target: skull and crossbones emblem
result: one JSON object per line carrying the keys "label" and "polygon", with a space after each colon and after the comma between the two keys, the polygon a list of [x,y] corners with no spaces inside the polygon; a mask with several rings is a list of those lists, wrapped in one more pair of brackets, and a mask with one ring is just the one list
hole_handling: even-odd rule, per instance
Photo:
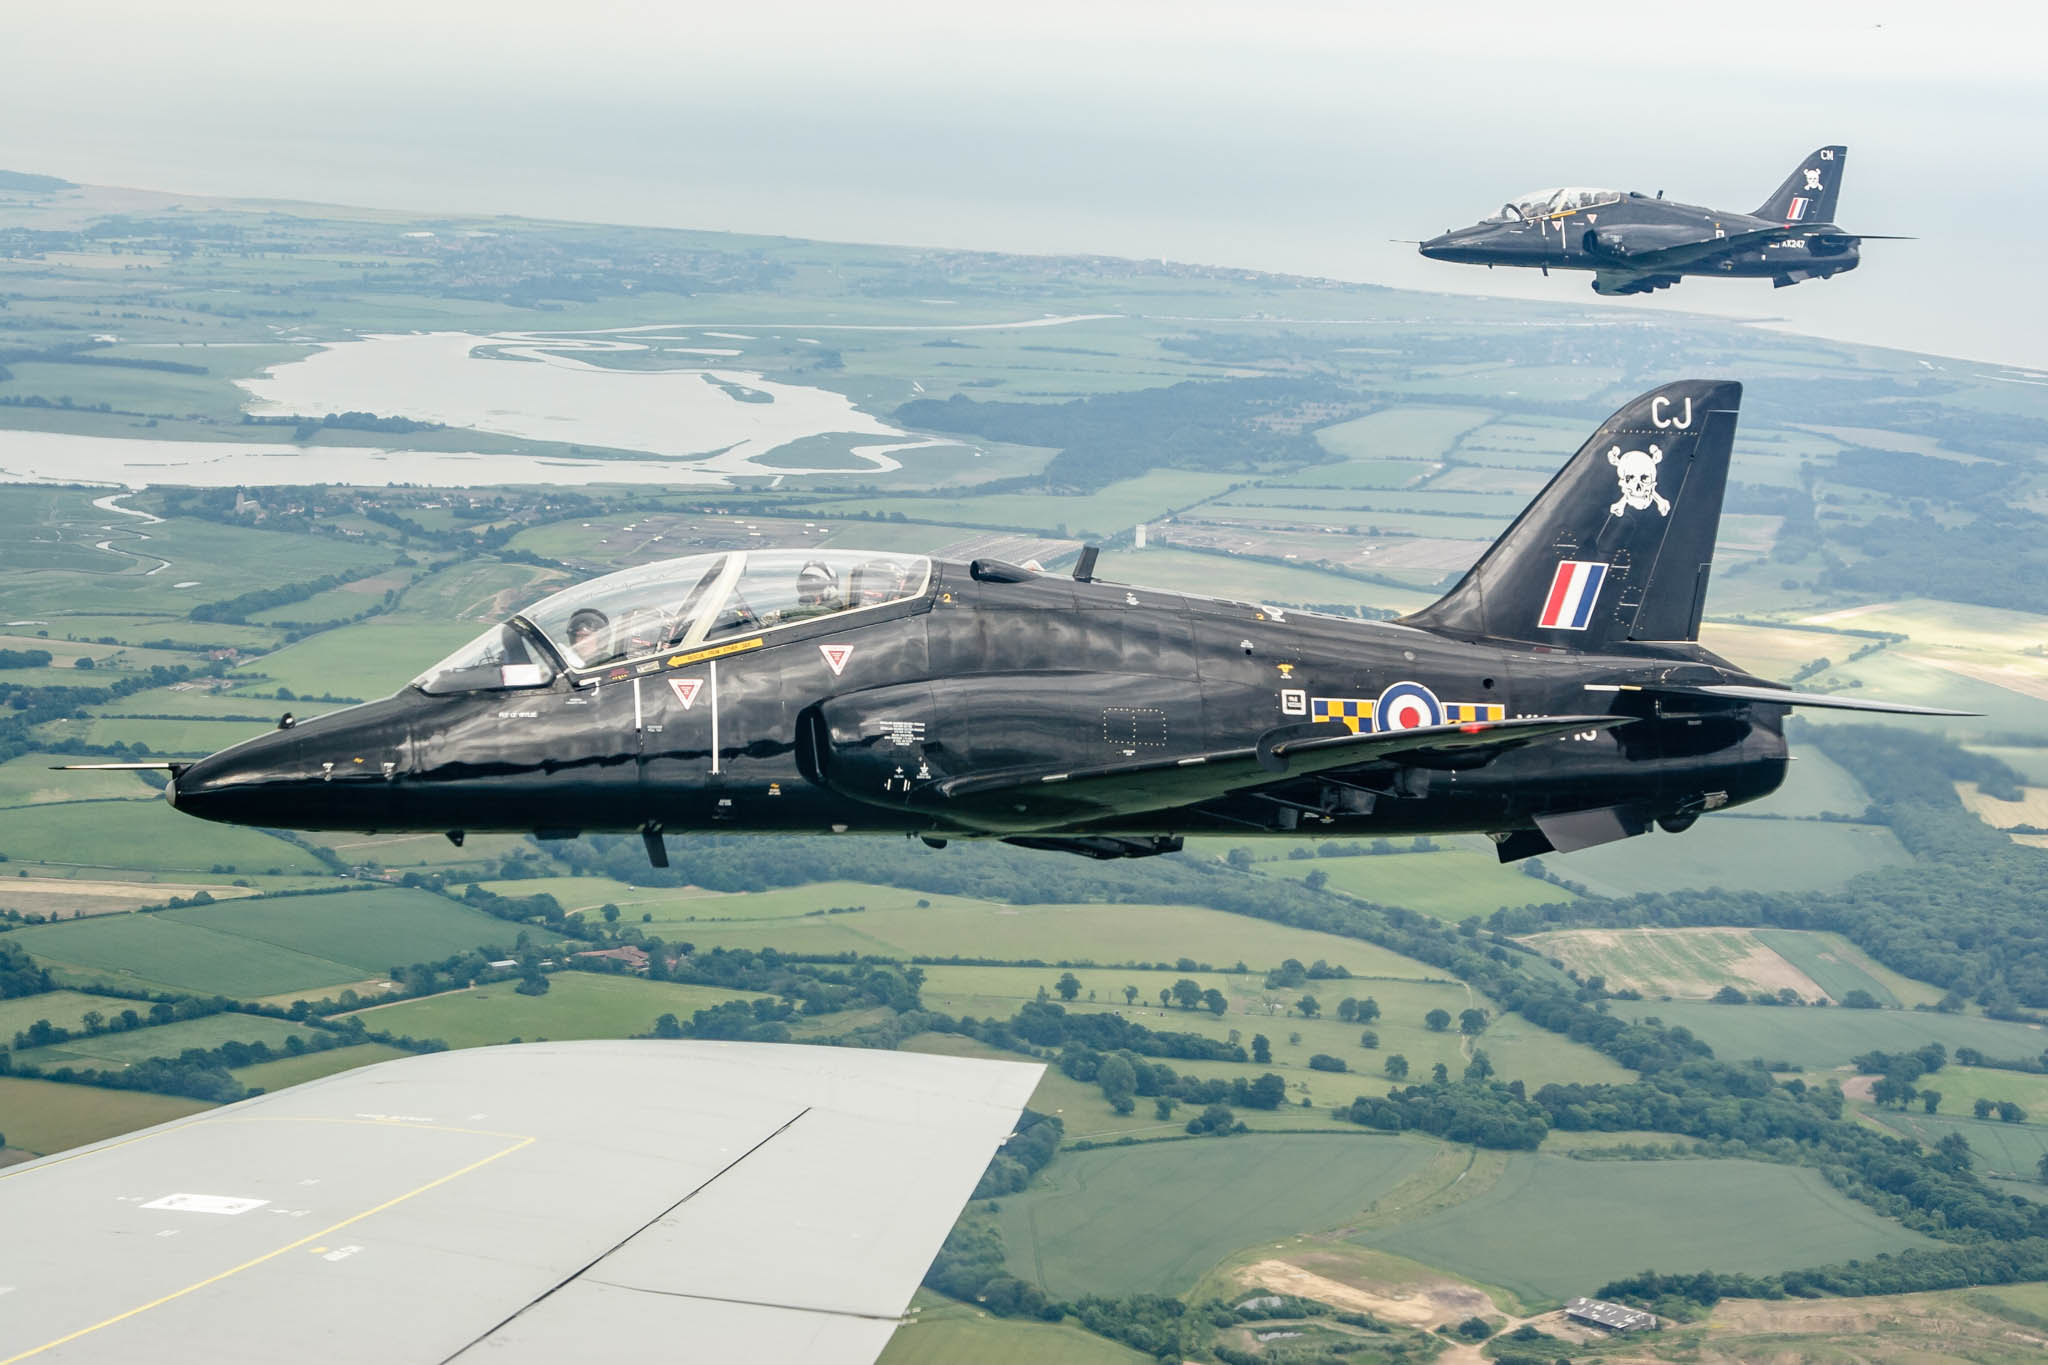
{"label": "skull and crossbones emblem", "polygon": [[1621,497],[1610,506],[1610,515],[1619,517],[1628,509],[1643,510],[1655,505],[1660,515],[1668,516],[1671,503],[1657,492],[1657,471],[1664,455],[1657,444],[1650,444],[1646,450],[1631,450],[1624,452],[1618,445],[1611,448],[1606,458],[1616,471]]}
{"label": "skull and crossbones emblem", "polygon": [[1805,188],[1811,190],[1822,190],[1821,174],[1818,169],[1808,168],[1803,171],[1805,178]]}

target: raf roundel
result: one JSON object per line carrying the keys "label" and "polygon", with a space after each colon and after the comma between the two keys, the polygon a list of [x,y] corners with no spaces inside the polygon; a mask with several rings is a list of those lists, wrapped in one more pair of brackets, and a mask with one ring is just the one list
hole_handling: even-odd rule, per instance
{"label": "raf roundel", "polygon": [[1435,694],[1424,685],[1411,681],[1402,681],[1389,686],[1380,696],[1374,708],[1374,728],[1381,731],[1401,731],[1443,724],[1443,708]]}

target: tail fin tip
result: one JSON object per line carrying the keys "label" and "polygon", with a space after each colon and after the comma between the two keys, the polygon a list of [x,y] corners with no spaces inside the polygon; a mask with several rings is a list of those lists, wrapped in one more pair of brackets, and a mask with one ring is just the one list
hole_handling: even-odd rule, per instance
{"label": "tail fin tip", "polygon": [[1847,150],[1845,145],[1836,144],[1818,148],[1811,152],[1752,216],[1790,225],[1834,222]]}
{"label": "tail fin tip", "polygon": [[1403,623],[1452,633],[1592,650],[1628,641],[1697,640],[1742,389],[1733,381],[1686,380],[1668,384],[1637,397],[1610,416],[1443,599],[1406,618]]}

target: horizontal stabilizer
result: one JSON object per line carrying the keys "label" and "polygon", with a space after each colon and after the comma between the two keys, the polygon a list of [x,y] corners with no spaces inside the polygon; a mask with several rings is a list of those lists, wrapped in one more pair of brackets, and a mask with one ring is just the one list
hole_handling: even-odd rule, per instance
{"label": "horizontal stabilizer", "polygon": [[1970,717],[1980,713],[1881,701],[1850,698],[1834,694],[1812,693],[1772,687],[1735,684],[1665,684],[1643,685],[1621,684],[1588,684],[1586,691],[1630,693],[1723,700],[1733,703],[1759,703],[1794,707],[1946,717]]}
{"label": "horizontal stabilizer", "polygon": [[954,824],[989,833],[1017,834],[1179,808],[1328,771],[1382,761],[1423,763],[1458,755],[1479,756],[1561,736],[1634,723],[1634,716],[1578,715],[1454,723],[1395,731],[1354,733],[1336,721],[1280,727],[1249,746],[1172,759],[1161,759],[1058,772],[1019,771],[963,776],[936,782],[912,798],[912,805]]}

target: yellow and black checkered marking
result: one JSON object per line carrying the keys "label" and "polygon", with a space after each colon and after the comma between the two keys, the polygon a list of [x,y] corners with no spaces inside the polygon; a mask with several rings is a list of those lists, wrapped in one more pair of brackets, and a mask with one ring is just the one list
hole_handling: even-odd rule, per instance
{"label": "yellow and black checkered marking", "polygon": [[[1376,702],[1372,699],[1311,697],[1309,703],[1310,720],[1316,722],[1335,720],[1341,722],[1354,733],[1371,731]],[[1500,704],[1445,702],[1442,706],[1445,723],[1457,723],[1501,720],[1505,718],[1505,706]]]}
{"label": "yellow and black checkered marking", "polygon": [[1310,701],[1310,719],[1314,722],[1338,720],[1354,733],[1369,730],[1375,703],[1372,699],[1312,697]]}

